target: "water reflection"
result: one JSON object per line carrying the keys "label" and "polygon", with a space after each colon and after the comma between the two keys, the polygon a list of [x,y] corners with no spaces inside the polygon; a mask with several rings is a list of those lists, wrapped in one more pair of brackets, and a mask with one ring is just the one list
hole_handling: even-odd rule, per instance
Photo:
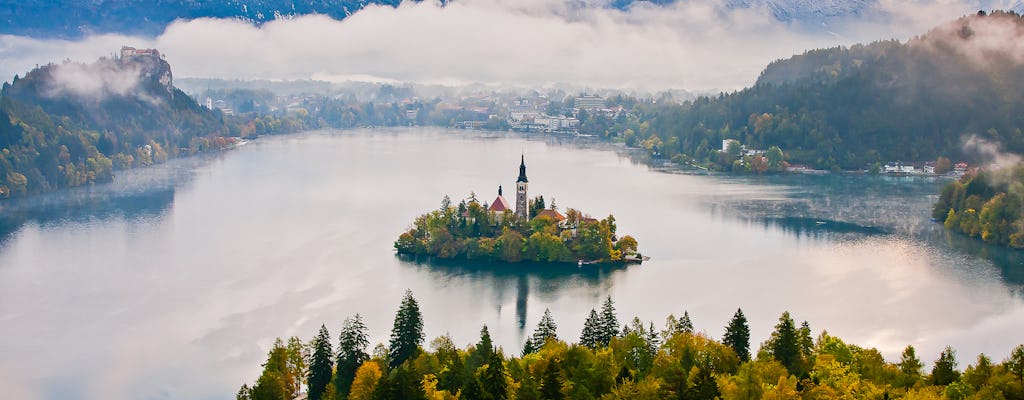
{"label": "water reflection", "polygon": [[114,182],[85,187],[61,190],[49,193],[0,202],[0,246],[2,246],[26,224],[34,224],[42,226],[53,226],[67,224],[78,224],[115,219],[134,221],[151,221],[165,215],[173,206],[176,189],[192,181],[196,169],[224,156],[221,152],[199,156],[173,160],[164,164],[120,172]]}
{"label": "water reflection", "polygon": [[[625,271],[634,266],[624,265],[589,265],[581,267],[571,264],[550,264],[526,262],[516,263],[484,262],[460,260],[444,260],[433,258],[396,255],[402,267],[410,268],[426,274],[441,285],[454,281],[470,281],[473,287],[514,288],[515,320],[521,334],[527,327],[528,311],[531,294],[546,299],[558,297],[567,289],[582,290],[588,298],[599,299],[607,290],[615,273]],[[496,311],[500,318],[501,308],[506,296],[504,289],[495,292],[494,303],[498,305]]]}

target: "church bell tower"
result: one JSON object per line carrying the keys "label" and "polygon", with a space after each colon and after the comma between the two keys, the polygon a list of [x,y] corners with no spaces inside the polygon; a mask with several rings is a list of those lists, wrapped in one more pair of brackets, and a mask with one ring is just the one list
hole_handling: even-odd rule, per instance
{"label": "church bell tower", "polygon": [[516,198],[516,214],[525,220],[529,219],[528,213],[529,213],[528,199],[527,195],[528,181],[526,174],[525,157],[521,155],[521,162],[519,175],[516,184],[517,189]]}

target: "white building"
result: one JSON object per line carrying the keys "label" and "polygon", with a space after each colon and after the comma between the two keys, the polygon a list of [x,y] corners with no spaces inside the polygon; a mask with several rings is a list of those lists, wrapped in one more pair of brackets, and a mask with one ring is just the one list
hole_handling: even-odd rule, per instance
{"label": "white building", "polygon": [[735,142],[738,146],[740,142],[734,139],[724,139],[722,142],[722,146],[721,151],[724,152],[728,151],[729,144]]}
{"label": "white building", "polygon": [[589,96],[585,95],[581,97],[576,97],[574,100],[574,107],[577,112],[580,110],[586,110],[605,109],[606,107],[605,101],[602,97],[598,96]]}

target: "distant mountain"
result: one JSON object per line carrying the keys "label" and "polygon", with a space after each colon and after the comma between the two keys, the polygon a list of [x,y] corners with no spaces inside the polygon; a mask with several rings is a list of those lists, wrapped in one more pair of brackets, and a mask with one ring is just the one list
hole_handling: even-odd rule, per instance
{"label": "distant mountain", "polygon": [[[0,0],[0,34],[8,34],[41,37],[75,38],[94,33],[116,33],[154,36],[163,32],[167,25],[178,19],[186,20],[205,17],[237,19],[251,22],[258,25],[273,20],[311,14],[322,14],[340,20],[370,5],[398,6],[402,0],[312,0],[300,1],[278,0],[242,0],[214,1],[182,0],[68,0],[57,2],[42,0]],[[870,15],[885,18],[877,0],[726,0],[724,4],[729,9],[764,8],[780,21],[800,23],[810,26],[823,26],[844,18]],[[662,6],[703,0],[578,0],[569,2],[574,7],[609,7],[627,9],[637,4],[646,3]],[[1006,8],[1005,2],[997,0],[969,0],[976,9]],[[1017,1],[1011,8],[1018,12],[1024,12],[1024,1]],[[443,3],[460,0],[442,0]]]}
{"label": "distant mountain", "polygon": [[4,83],[0,95],[0,198],[43,192],[59,188],[79,186],[112,179],[114,170],[161,162],[171,157],[226,146],[235,127],[225,122],[222,113],[202,107],[186,94],[174,87],[170,66],[156,50],[140,50],[125,48],[117,58],[105,58],[92,63],[49,64],[32,70],[23,78],[15,77],[14,83]]}
{"label": "distant mountain", "polygon": [[632,129],[640,134],[630,140],[647,145],[652,152],[665,156],[681,155],[701,161],[718,162],[722,139],[736,139],[751,148],[764,149],[779,145],[793,163],[804,163],[823,168],[861,169],[872,163],[895,161],[915,162],[947,158],[985,161],[969,144],[987,143],[1008,151],[1024,154],[1024,77],[1024,53],[1018,44],[1024,42],[1024,19],[1014,12],[996,12],[985,15],[973,15],[945,24],[907,42],[886,41],[863,45],[814,50],[768,65],[754,86],[734,93],[691,101],[680,107],[654,108],[643,113],[649,128]]}

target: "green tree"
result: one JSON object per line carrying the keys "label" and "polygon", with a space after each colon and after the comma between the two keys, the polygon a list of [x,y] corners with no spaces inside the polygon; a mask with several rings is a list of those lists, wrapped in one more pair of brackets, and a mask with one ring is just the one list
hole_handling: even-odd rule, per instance
{"label": "green tree", "polygon": [[901,354],[901,359],[897,366],[902,376],[901,382],[897,383],[903,387],[911,387],[921,380],[921,371],[923,367],[923,364],[917,356],[915,349],[913,346],[908,345]]}
{"label": "green tree", "polygon": [[960,375],[957,369],[957,364],[955,351],[948,345],[942,352],[933,367],[931,375],[931,380],[934,385],[944,386],[952,383],[958,380]]}
{"label": "green tree", "polygon": [[560,400],[565,398],[565,397],[562,391],[562,383],[561,372],[559,367],[559,363],[557,359],[552,359],[546,364],[541,382],[540,389],[540,393],[541,399],[548,400]]}
{"label": "green tree", "polygon": [[339,337],[335,379],[335,387],[338,394],[341,398],[346,398],[350,390],[358,368],[370,357],[367,351],[369,343],[367,329],[358,313],[353,316],[344,320]]}
{"label": "green tree", "polygon": [[1007,371],[1016,376],[1020,383],[1024,384],[1024,343],[1014,348],[1010,355],[1004,363]]}
{"label": "green tree", "polygon": [[609,295],[603,304],[598,325],[597,339],[600,346],[607,346],[611,339],[618,335],[620,327],[615,310],[614,303],[610,295]]}
{"label": "green tree", "polygon": [[749,346],[750,334],[748,322],[741,309],[738,309],[727,326],[723,338],[723,343],[733,349],[740,361],[745,362],[750,360]]}
{"label": "green tree", "polygon": [[313,351],[311,356],[307,382],[308,387],[307,391],[309,400],[320,400],[331,381],[333,370],[333,352],[329,334],[325,325],[322,325],[317,336],[313,339],[312,344]]}
{"label": "green tree", "polygon": [[548,340],[558,340],[557,333],[557,326],[552,317],[549,309],[546,309],[535,331],[532,336],[528,341],[533,351],[539,350]]}
{"label": "green tree", "polygon": [[251,389],[250,396],[251,400],[288,400],[294,397],[297,393],[292,391],[292,387],[298,387],[294,384],[299,378],[289,366],[288,351],[283,342],[279,338],[274,344],[268,355],[263,371]]}
{"label": "green tree", "polygon": [[420,344],[424,339],[422,315],[418,303],[414,298],[411,290],[407,290],[396,314],[389,344],[389,350],[390,368],[395,368],[416,355]]}
{"label": "green tree", "polygon": [[692,334],[694,333],[694,327],[690,318],[688,311],[684,310],[684,314],[678,322],[678,325],[676,329],[678,332]]}
{"label": "green tree", "polygon": [[597,349],[601,344],[601,322],[600,318],[595,310],[591,309],[589,314],[584,323],[579,343],[584,346],[592,350]]}
{"label": "green tree", "polygon": [[800,375],[801,352],[798,333],[795,324],[788,311],[781,315],[773,333],[770,339],[770,347],[773,358],[783,364],[792,375]]}
{"label": "green tree", "polygon": [[497,351],[491,353],[486,368],[483,369],[480,379],[481,387],[483,394],[483,399],[494,400],[501,400],[509,398],[509,391],[508,378],[503,361],[503,356]]}

